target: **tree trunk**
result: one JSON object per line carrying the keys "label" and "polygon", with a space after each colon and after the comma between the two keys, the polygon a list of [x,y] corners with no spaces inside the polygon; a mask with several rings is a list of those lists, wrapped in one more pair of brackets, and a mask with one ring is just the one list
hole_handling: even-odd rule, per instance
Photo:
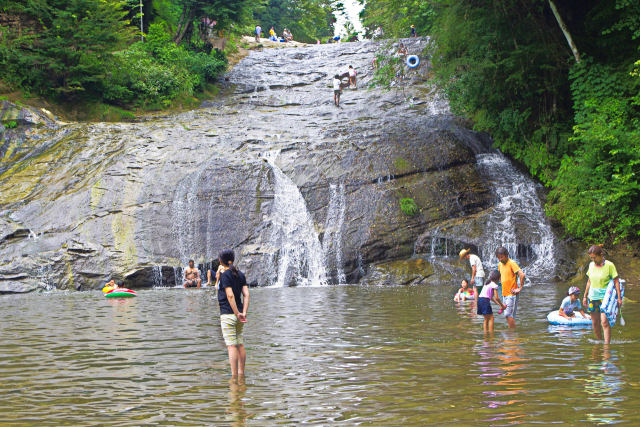
{"label": "tree trunk", "polygon": [[192,24],[194,14],[194,10],[187,10],[187,6],[185,5],[182,12],[178,25],[177,32],[176,30],[176,35],[174,38],[174,44],[179,45]]}
{"label": "tree trunk", "polygon": [[571,36],[554,3],[553,0],[549,0],[549,4],[552,11],[568,43],[570,48],[572,51],[576,61],[578,64],[580,61],[580,55],[576,46]]}

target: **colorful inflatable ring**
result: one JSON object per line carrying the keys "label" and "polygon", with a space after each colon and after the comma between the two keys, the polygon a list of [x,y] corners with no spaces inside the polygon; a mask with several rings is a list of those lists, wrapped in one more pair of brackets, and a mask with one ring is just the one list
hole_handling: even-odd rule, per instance
{"label": "colorful inflatable ring", "polygon": [[559,315],[559,310],[554,310],[547,315],[547,319],[549,323],[553,325],[576,326],[592,326],[592,322],[591,317],[583,318],[580,313],[576,313],[572,318],[568,319]]}
{"label": "colorful inflatable ring", "polygon": [[125,288],[118,288],[107,292],[103,294],[107,298],[129,298],[136,297],[137,295],[135,291]]}
{"label": "colorful inflatable ring", "polygon": [[406,60],[406,63],[409,68],[414,68],[418,66],[420,62],[420,60],[418,56],[416,55],[409,55]]}
{"label": "colorful inflatable ring", "polygon": [[[462,294],[465,298],[464,300],[462,299],[459,300],[459,302],[471,300],[474,300],[474,294],[472,293],[465,292],[461,294],[462,297]],[[455,300],[455,295],[454,297],[454,302]]]}

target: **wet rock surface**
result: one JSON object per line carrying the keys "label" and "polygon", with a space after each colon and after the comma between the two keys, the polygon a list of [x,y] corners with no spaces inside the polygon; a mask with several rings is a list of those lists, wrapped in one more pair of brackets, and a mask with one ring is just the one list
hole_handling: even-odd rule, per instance
{"label": "wet rock surface", "polygon": [[[191,258],[201,265],[213,261],[222,248],[235,248],[240,266],[254,286],[274,284],[272,265],[282,256],[273,244],[274,172],[263,156],[276,151],[275,164],[298,186],[321,241],[330,235],[335,244],[323,244],[327,274],[332,283],[342,269],[349,283],[358,282],[374,263],[412,257],[419,237],[433,234],[442,224],[455,220],[463,225],[456,231],[466,242],[464,223],[473,222],[496,203],[496,194],[477,169],[476,154],[489,151],[487,136],[467,130],[448,111],[447,104],[428,83],[428,60],[410,72],[390,90],[366,89],[374,73],[371,61],[384,46],[374,41],[253,51],[230,72],[221,96],[199,110],[132,123],[69,124],[24,139],[10,157],[4,147],[0,164],[0,292],[22,292],[39,288],[96,289],[112,277],[132,287],[175,285],[181,267]],[[358,89],[344,89],[340,108],[333,106],[332,75],[345,72],[350,64],[358,70]],[[411,54],[421,54],[427,42],[420,38],[403,40]],[[401,198],[413,198],[419,211],[410,217],[399,208]],[[387,270],[376,275],[376,282],[391,280]],[[345,209],[334,209],[338,195]],[[157,271],[161,272],[160,280],[153,281]],[[329,221],[337,211],[341,218]]]}

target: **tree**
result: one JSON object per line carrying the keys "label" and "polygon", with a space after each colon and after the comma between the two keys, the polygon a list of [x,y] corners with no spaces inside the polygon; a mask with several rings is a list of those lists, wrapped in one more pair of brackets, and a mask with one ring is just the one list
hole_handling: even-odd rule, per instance
{"label": "tree", "polygon": [[20,36],[7,32],[8,36],[3,41],[3,47],[0,59],[5,67],[3,77],[17,82],[24,87],[35,88],[38,92],[69,99],[83,93],[92,92],[113,52],[123,47],[133,34],[122,3],[117,1],[85,0],[28,0],[21,4],[10,4],[5,6],[11,11],[35,18],[40,24],[40,28],[31,34]]}

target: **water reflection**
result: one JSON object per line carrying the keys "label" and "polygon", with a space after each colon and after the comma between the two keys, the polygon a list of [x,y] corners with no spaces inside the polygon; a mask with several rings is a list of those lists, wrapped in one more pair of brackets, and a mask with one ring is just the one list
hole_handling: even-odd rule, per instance
{"label": "water reflection", "polygon": [[587,413],[587,418],[590,422],[610,424],[620,422],[623,414],[619,406],[626,398],[622,393],[622,389],[624,384],[623,373],[618,366],[619,362],[617,352],[613,350],[607,345],[598,345],[593,348],[591,356],[591,362],[587,367],[587,376],[584,381],[584,387],[589,401],[594,403],[594,409]]}
{"label": "water reflection", "polygon": [[236,427],[245,426],[248,417],[248,413],[244,405],[244,401],[247,389],[245,378],[241,377],[242,378],[232,379],[229,382],[228,405],[226,412],[226,421],[229,422],[231,426]]}
{"label": "water reflection", "polygon": [[512,333],[507,333],[496,339],[493,334],[486,335],[484,341],[476,347],[479,361],[475,363],[480,367],[480,377],[486,389],[482,392],[488,399],[483,402],[487,408],[495,409],[500,408],[509,410],[492,416],[484,421],[506,421],[510,423],[520,423],[527,414],[518,408],[518,404],[522,402],[523,394],[527,393],[525,375],[529,359],[525,355],[520,338]]}

